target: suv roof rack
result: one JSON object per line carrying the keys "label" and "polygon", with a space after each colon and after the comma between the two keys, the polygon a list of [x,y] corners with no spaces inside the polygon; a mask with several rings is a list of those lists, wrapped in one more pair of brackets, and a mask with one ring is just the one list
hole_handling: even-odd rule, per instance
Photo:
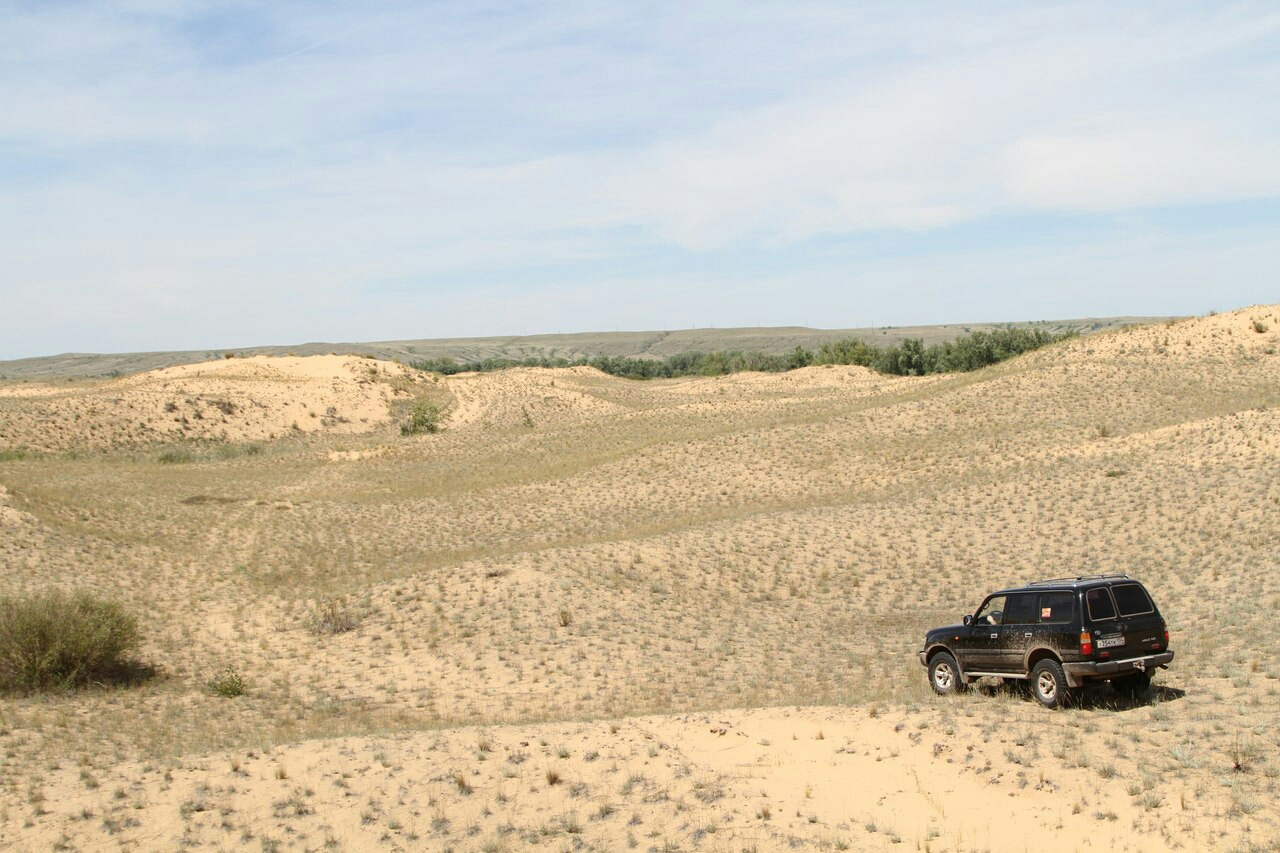
{"label": "suv roof rack", "polygon": [[1115,573],[1111,574],[1087,575],[1049,579],[1037,581],[1027,584],[1027,586],[1032,586],[1053,585],[1067,583],[1073,583],[1085,581],[1112,579],[1131,579],[1127,573]]}

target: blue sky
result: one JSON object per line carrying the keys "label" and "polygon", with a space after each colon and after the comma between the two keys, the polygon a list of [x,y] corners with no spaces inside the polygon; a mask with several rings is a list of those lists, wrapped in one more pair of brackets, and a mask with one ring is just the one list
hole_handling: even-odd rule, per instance
{"label": "blue sky", "polygon": [[602,330],[798,324],[827,327],[1201,313],[1280,299],[1280,8],[1274,3],[843,3],[839,2],[227,3],[129,1],[0,3],[0,359],[66,352],[217,348],[261,344]]}

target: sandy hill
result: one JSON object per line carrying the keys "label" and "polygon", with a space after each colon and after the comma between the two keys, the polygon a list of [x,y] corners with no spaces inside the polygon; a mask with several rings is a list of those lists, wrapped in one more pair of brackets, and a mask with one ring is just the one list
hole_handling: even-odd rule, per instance
{"label": "sandy hill", "polygon": [[[292,374],[246,373],[240,360],[175,374],[3,396],[0,428],[29,430],[55,404],[72,406],[65,443],[101,450],[0,455],[0,595],[57,585],[115,595],[137,610],[147,637],[141,655],[157,672],[142,684],[47,697],[7,697],[0,706],[0,846],[17,850],[250,846],[258,849],[1025,850],[1270,849],[1280,842],[1280,666],[1271,643],[1280,585],[1280,307],[1267,307],[1087,337],[967,375],[893,379],[850,367],[814,367],[788,374],[632,382],[587,369],[515,371],[418,381],[381,362],[300,360]],[[1093,690],[1059,713],[995,683],[953,701],[935,699],[914,656],[925,628],[958,620],[990,589],[1035,577],[1128,570],[1148,583],[1168,620],[1178,656],[1147,699],[1133,703]],[[224,399],[232,381],[252,401],[289,387],[321,423],[330,404],[351,423],[265,439],[256,454],[204,452],[218,434],[122,446],[92,437],[120,416],[95,394],[163,408],[168,399]],[[445,407],[444,431],[402,437],[397,410],[421,399]],[[245,695],[223,699],[207,687],[229,668],[246,681]]]}
{"label": "sandy hill", "polygon": [[23,447],[39,451],[120,447],[181,439],[227,442],[264,441],[295,433],[322,431],[337,433],[367,432],[388,421],[393,400],[411,395],[408,389],[428,378],[399,364],[351,356],[324,355],[307,357],[256,357],[228,359],[165,368],[122,378],[92,383],[0,385],[0,449]]}

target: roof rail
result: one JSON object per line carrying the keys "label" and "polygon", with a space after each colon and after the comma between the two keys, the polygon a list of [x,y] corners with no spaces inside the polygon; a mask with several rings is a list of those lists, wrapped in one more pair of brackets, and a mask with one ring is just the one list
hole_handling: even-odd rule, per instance
{"label": "roof rail", "polygon": [[1073,582],[1107,579],[1131,579],[1127,573],[1114,573],[1112,574],[1086,575],[1070,577],[1066,577],[1042,580],[1027,584],[1027,586],[1032,586],[1049,585]]}

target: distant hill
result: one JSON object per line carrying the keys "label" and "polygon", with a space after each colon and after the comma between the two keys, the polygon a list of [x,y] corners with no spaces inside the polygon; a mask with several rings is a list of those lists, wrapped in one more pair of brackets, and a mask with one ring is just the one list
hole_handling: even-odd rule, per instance
{"label": "distant hill", "polygon": [[921,338],[926,345],[954,339],[971,332],[1013,327],[1037,328],[1055,334],[1072,331],[1083,334],[1180,318],[1154,317],[1112,317],[1009,323],[981,323],[823,330],[803,327],[703,328],[672,331],[600,332],[497,337],[405,340],[361,343],[312,343],[227,349],[105,354],[73,353],[0,362],[0,379],[11,379],[118,376],[220,358],[229,353],[236,356],[273,355],[359,354],[407,363],[417,360],[451,358],[468,363],[492,358],[519,359],[538,357],[574,359],[607,356],[663,358],[680,353],[732,350],[784,353],[798,346],[813,350],[825,342],[854,338],[888,346],[910,338]]}

